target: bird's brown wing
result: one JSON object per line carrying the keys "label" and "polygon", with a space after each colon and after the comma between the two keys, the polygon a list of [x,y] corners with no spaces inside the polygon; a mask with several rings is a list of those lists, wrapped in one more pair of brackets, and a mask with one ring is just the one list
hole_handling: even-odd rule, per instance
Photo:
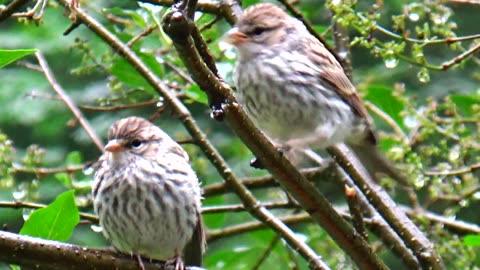
{"label": "bird's brown wing", "polygon": [[320,78],[338,91],[335,92],[349,105],[353,108],[354,112],[364,119],[369,127],[369,133],[367,138],[374,143],[376,143],[376,137],[373,130],[373,125],[369,115],[366,109],[358,95],[355,88],[346,75],[342,67],[330,52],[326,49],[322,43],[313,37],[309,41],[310,50],[312,54],[311,58],[316,65],[321,68]]}
{"label": "bird's brown wing", "polygon": [[[337,90],[337,94],[348,104],[350,105],[357,114],[365,120],[369,128],[366,140],[375,145],[377,141],[369,114],[357,94],[354,86],[347,77],[338,61],[330,54],[318,40],[314,39],[310,43],[313,53],[313,60],[322,70],[320,76],[323,80]],[[406,186],[409,182],[408,177],[396,168],[381,152],[378,148],[368,144],[349,144],[348,146],[354,151],[356,155],[373,178],[378,182],[378,174],[385,174]]]}
{"label": "bird's brown wing", "polygon": [[202,259],[206,244],[204,224],[203,223],[202,217],[200,213],[196,213],[198,220],[191,240],[187,244],[184,250],[184,261],[187,266],[195,266],[202,267]]}

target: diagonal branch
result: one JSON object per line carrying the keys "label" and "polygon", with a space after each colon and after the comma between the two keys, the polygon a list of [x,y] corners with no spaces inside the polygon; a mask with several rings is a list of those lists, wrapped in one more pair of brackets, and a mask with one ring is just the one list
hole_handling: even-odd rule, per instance
{"label": "diagonal branch", "polygon": [[[279,186],[272,175],[267,175],[260,177],[253,177],[241,179],[242,184],[250,190],[252,189],[273,187]],[[212,184],[203,187],[203,196],[208,197],[218,195],[222,195],[228,192],[232,192],[228,185],[224,182],[220,182]],[[322,167],[316,167],[314,168],[304,169],[300,172],[308,179],[319,176],[319,175],[323,176],[328,177],[331,171],[326,168]]]}
{"label": "diagonal branch", "polygon": [[4,21],[5,20],[10,17],[13,13],[19,9],[25,4],[30,1],[28,0],[15,0],[1,10],[0,8],[0,22]]}
{"label": "diagonal branch", "polygon": [[230,87],[218,79],[201,58],[190,35],[191,28],[196,26],[189,23],[181,10],[174,9],[165,15],[163,25],[164,30],[170,37],[181,59],[200,87],[209,97],[211,101],[219,101],[212,106],[217,110],[221,110],[226,120],[231,127],[262,163],[268,169],[281,185],[285,189],[294,197],[311,216],[319,224],[328,232],[337,243],[355,262],[361,269],[385,269],[386,267],[380,259],[372,253],[369,246],[333,208],[326,198],[280,153],[276,149],[272,144],[254,125],[237,103]]}
{"label": "diagonal branch", "polygon": [[364,170],[359,170],[356,168],[362,168],[358,160],[347,158],[344,153],[350,152],[345,145],[328,147],[328,151],[335,159],[346,171],[352,178],[356,185],[363,193],[373,206],[398,235],[413,252],[423,267],[427,269],[445,269],[443,262],[435,250],[433,245],[412,221],[407,216],[405,212],[399,209],[395,203],[385,191],[370,178]]}
{"label": "diagonal branch", "polygon": [[66,93],[60,85],[56,80],[45,58],[40,52],[36,52],[35,54],[42,69],[48,81],[52,87],[55,91],[65,103],[72,112],[77,119],[88,135],[92,140],[99,150],[103,152],[103,145],[101,141],[80,110],[73,101]]}
{"label": "diagonal branch", "polygon": [[[169,104],[174,112],[178,117],[197,144],[212,163],[223,178],[235,191],[251,214],[266,224],[279,234],[296,250],[309,262],[314,269],[329,269],[315,252],[302,241],[283,223],[264,207],[259,204],[251,193],[241,183],[229,167],[215,148],[209,142],[206,136],[198,126],[190,113],[181,101],[176,96],[141,60],[127,45],[122,42],[102,25],[81,9],[76,7],[72,7],[76,15],[77,20],[85,25],[101,38],[119,54],[125,58],[151,85],[156,91],[164,97],[164,101]],[[66,4],[68,0],[60,0],[61,4]]]}

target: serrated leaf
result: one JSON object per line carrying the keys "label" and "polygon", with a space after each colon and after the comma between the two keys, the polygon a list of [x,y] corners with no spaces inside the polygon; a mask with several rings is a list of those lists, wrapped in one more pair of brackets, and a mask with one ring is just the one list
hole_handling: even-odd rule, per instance
{"label": "serrated leaf", "polygon": [[22,49],[18,50],[0,50],[0,68],[1,68],[25,56],[35,52],[38,51],[35,49]]}
{"label": "serrated leaf", "polygon": [[366,95],[364,99],[369,101],[388,115],[395,121],[398,126],[405,130],[405,126],[402,118],[400,114],[404,108],[404,104],[400,99],[393,95],[393,89],[383,86],[372,86],[368,88]]}
{"label": "serrated leaf", "polygon": [[78,210],[74,200],[74,190],[70,190],[58,195],[54,202],[53,202],[46,207],[35,211],[32,213],[25,223],[20,232],[21,235],[27,235],[51,240],[64,241],[69,239],[75,227],[78,223],[80,219]]}

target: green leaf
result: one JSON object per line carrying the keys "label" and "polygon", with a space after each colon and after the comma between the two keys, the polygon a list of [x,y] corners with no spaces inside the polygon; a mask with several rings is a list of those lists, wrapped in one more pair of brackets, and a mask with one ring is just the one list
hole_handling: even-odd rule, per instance
{"label": "green leaf", "polygon": [[53,203],[42,209],[39,209],[33,212],[27,220],[20,232],[21,235],[27,235],[51,240],[64,241],[68,240],[79,221],[79,213],[74,201],[74,189],[63,193],[58,196]]}
{"label": "green leaf", "polygon": [[242,4],[245,8],[246,7],[256,4],[260,2],[259,0],[244,0],[243,2],[242,0]]}
{"label": "green leaf", "polygon": [[147,26],[144,19],[139,12],[133,10],[129,10],[118,7],[114,7],[110,8],[104,8],[103,11],[106,14],[111,13],[109,14],[115,15],[119,17],[131,17],[132,20],[141,28],[146,28]]}
{"label": "green leaf", "polygon": [[[137,87],[142,88],[147,90],[153,94],[157,94],[153,88],[143,76],[128,62],[123,58],[118,58],[116,60],[111,68],[110,72],[115,76],[121,81],[133,87]],[[137,53],[145,64],[148,66],[153,73],[160,77],[163,75],[163,70],[160,64],[153,55],[149,55],[141,53]]]}
{"label": "green leaf", "polygon": [[118,58],[114,63],[110,70],[111,74],[117,77],[121,81],[127,84],[132,87],[140,87],[144,88],[148,87],[151,88],[147,81],[146,81],[144,77],[139,74],[136,69],[131,66],[126,60],[122,58]]}
{"label": "green leaf", "polygon": [[391,88],[383,86],[372,86],[368,88],[367,93],[364,100],[368,100],[381,110],[392,118],[396,123],[399,126],[405,131],[405,126],[403,122],[403,119],[400,114],[403,109],[404,109],[404,105],[402,101],[397,97],[393,95],[393,91]]}
{"label": "green leaf", "polygon": [[468,235],[464,237],[463,241],[466,246],[480,246],[480,235]]}
{"label": "green leaf", "polygon": [[458,112],[463,115],[469,117],[473,116],[474,112],[472,106],[480,104],[480,98],[476,96],[470,95],[451,95],[450,97],[452,101],[457,107]]}
{"label": "green leaf", "polygon": [[398,146],[399,144],[398,140],[388,137],[384,138],[383,137],[381,141],[380,142],[379,147],[384,153],[393,147]]}
{"label": "green leaf", "polygon": [[73,184],[71,177],[70,178],[69,174],[63,172],[61,173],[56,173],[54,176],[58,181],[66,186],[69,186]]}
{"label": "green leaf", "polygon": [[35,52],[38,51],[35,49],[29,49],[9,50],[1,50],[0,48],[0,68],[1,68],[25,56]]}
{"label": "green leaf", "polygon": [[190,88],[186,89],[185,94],[191,99],[197,102],[202,103],[208,105],[208,99],[206,95],[200,88],[197,84],[193,84]]}
{"label": "green leaf", "polygon": [[[228,214],[220,212],[222,213],[217,213],[208,215],[204,215],[203,219],[206,226],[211,229],[222,228],[226,226],[225,222]],[[225,199],[221,196],[213,196],[205,199],[202,203],[205,206],[221,205],[226,204]]]}
{"label": "green leaf", "polygon": [[323,33],[328,30],[329,30],[330,26],[326,25],[314,25],[313,27],[316,32],[319,33]]}
{"label": "green leaf", "polygon": [[67,156],[65,162],[68,165],[77,165],[82,163],[82,156],[80,152],[78,151],[72,151],[74,152],[70,152]]}

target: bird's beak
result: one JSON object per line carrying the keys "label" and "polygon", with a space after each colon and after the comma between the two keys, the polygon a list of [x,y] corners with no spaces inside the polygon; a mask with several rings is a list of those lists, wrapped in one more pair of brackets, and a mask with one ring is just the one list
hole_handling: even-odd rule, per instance
{"label": "bird's beak", "polygon": [[114,153],[124,151],[122,150],[126,150],[125,149],[124,145],[122,141],[118,139],[111,139],[104,148],[106,151]]}
{"label": "bird's beak", "polygon": [[223,40],[226,42],[235,46],[238,46],[244,43],[249,40],[248,36],[243,33],[239,31],[237,27],[234,27],[225,34]]}

